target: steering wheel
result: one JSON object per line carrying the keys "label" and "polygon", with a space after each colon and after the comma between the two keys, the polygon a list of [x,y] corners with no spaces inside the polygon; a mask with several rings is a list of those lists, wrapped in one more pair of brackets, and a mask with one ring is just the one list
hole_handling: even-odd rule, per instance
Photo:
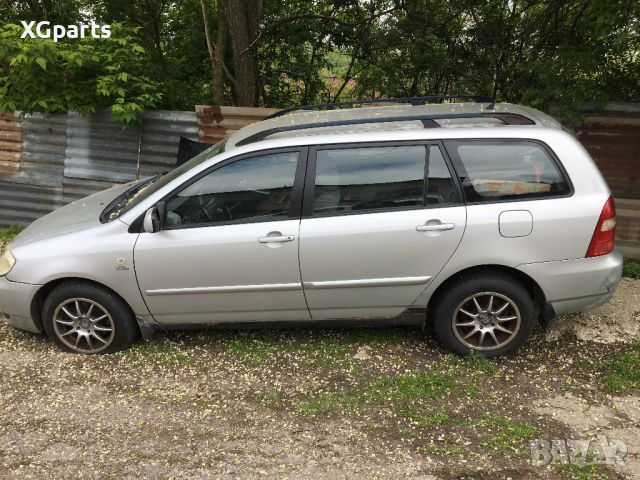
{"label": "steering wheel", "polygon": [[[233,217],[227,205],[224,205],[224,209],[217,205],[215,195],[206,195],[202,194],[198,196],[198,203],[200,207],[209,221],[212,222],[220,221],[220,214],[226,214],[228,220],[233,220]],[[215,212],[216,212],[215,219],[213,213]]]}

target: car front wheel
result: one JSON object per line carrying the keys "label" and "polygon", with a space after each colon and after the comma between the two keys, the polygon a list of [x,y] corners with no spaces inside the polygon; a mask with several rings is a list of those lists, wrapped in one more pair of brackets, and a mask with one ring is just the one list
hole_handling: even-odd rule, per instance
{"label": "car front wheel", "polygon": [[76,353],[89,354],[111,353],[129,347],[137,337],[138,332],[132,312],[122,299],[109,290],[94,285],[73,282],[59,285],[46,298],[43,309],[43,326],[48,336],[63,350]]}

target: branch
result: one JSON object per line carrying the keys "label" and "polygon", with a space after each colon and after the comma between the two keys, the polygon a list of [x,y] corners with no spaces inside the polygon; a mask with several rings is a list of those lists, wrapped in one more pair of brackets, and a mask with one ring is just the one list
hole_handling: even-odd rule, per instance
{"label": "branch", "polygon": [[344,80],[333,99],[333,102],[336,103],[339,97],[346,86],[351,79],[351,72],[358,54],[358,48],[355,48],[352,57],[347,71],[345,75]]}
{"label": "branch", "polygon": [[263,30],[262,28],[246,50],[241,53],[243,54],[252,49],[262,37],[264,35],[288,23],[305,19],[315,19],[322,20],[344,26],[353,28],[374,20],[388,14],[392,13],[402,7],[393,7],[356,22],[348,22],[341,19],[330,14],[322,13],[323,14],[306,13],[302,13],[283,18],[266,26]]}

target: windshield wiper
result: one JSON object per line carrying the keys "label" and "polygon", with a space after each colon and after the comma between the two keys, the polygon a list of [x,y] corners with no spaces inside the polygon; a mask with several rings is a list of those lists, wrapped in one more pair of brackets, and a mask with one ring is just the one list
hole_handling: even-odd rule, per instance
{"label": "windshield wiper", "polygon": [[159,174],[144,180],[132,186],[117,197],[105,207],[100,216],[100,223],[106,223],[118,217],[113,215],[124,209],[131,199],[144,188],[148,186],[160,178],[164,174]]}

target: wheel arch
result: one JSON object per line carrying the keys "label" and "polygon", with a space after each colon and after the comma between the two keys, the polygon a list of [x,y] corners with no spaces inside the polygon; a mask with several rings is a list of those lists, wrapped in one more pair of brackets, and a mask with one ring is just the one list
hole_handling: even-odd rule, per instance
{"label": "wheel arch", "polygon": [[452,285],[464,278],[471,275],[493,272],[509,276],[517,280],[524,286],[531,296],[534,302],[534,306],[536,317],[541,325],[545,327],[553,316],[552,307],[548,304],[544,292],[538,283],[531,277],[525,273],[515,268],[496,264],[485,264],[466,268],[452,274],[438,286],[429,299],[427,306],[427,310],[426,323],[433,323],[431,315],[438,300],[440,295]]}
{"label": "wheel arch", "polygon": [[[135,318],[135,313],[127,301],[119,294],[111,288],[99,282],[85,278],[79,277],[62,277],[48,282],[41,286],[34,296],[31,302],[30,310],[33,321],[40,331],[44,331],[42,314],[45,300],[50,293],[57,287],[64,284],[73,283],[79,283],[91,285],[108,291],[112,294],[120,299],[129,310],[133,318]],[[139,326],[136,321],[137,329]]]}

